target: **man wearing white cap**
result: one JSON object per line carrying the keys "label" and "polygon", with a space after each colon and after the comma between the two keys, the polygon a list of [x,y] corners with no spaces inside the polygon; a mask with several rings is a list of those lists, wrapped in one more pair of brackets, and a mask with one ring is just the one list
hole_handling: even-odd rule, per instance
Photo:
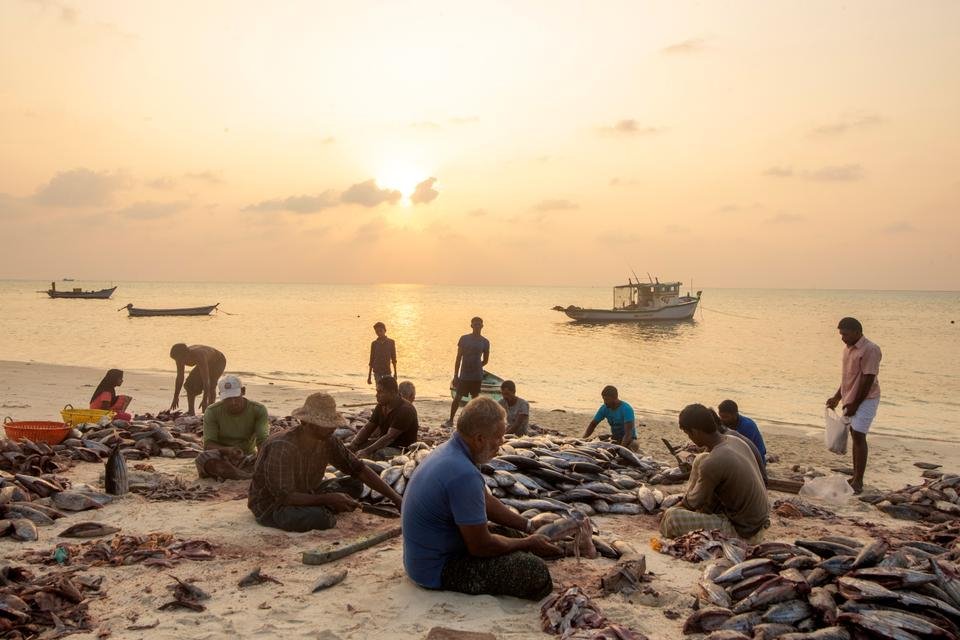
{"label": "man wearing white cap", "polygon": [[237,376],[225,375],[218,382],[219,401],[212,404],[205,410],[203,418],[204,451],[195,459],[199,477],[214,477],[220,479],[246,479],[250,477],[258,448],[269,437],[269,421],[266,406],[245,398],[245,389]]}
{"label": "man wearing white cap", "polygon": [[[301,422],[297,427],[271,436],[261,448],[249,489],[248,506],[260,525],[296,532],[327,529],[336,526],[337,513],[352,511],[359,506],[357,500],[345,491],[330,490],[323,480],[328,463],[356,481],[362,482],[400,507],[402,498],[374,472],[345,447],[332,433],[348,423],[336,409],[335,399],[327,393],[317,392],[308,397],[303,406],[291,414]],[[356,482],[353,488],[362,488]]]}

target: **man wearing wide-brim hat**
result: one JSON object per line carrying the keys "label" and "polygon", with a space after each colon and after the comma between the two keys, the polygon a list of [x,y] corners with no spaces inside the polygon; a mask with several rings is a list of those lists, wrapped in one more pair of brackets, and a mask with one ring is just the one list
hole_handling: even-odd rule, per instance
{"label": "man wearing wide-brim hat", "polygon": [[257,461],[249,492],[248,507],[261,525],[297,532],[333,528],[336,524],[336,513],[351,511],[360,505],[354,498],[343,492],[320,491],[327,464],[362,482],[400,507],[402,498],[375,473],[346,448],[333,434],[336,429],[346,425],[346,421],[336,409],[335,399],[327,393],[317,392],[309,396],[302,407],[291,413],[301,424],[288,431],[271,436],[262,446]]}

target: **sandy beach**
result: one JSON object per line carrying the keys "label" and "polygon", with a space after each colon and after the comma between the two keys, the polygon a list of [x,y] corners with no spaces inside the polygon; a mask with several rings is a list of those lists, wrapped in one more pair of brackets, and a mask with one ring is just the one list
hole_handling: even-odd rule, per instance
{"label": "sandy beach", "polygon": [[[434,626],[493,633],[498,638],[547,638],[540,630],[539,605],[510,598],[478,597],[420,589],[404,576],[399,538],[322,567],[301,564],[301,553],[397,526],[398,522],[360,513],[344,514],[335,530],[295,534],[259,527],[246,507],[246,483],[204,481],[220,490],[217,499],[199,502],[151,502],[139,495],[129,495],[100,510],[69,515],[51,527],[41,527],[39,542],[21,543],[0,539],[2,562],[20,564],[24,551],[52,549],[57,532],[79,521],[96,521],[119,526],[126,535],[165,531],[185,539],[201,538],[218,545],[216,559],[205,562],[183,561],[172,570],[138,566],[94,568],[89,572],[105,576],[102,598],[92,601],[90,609],[99,626],[94,632],[75,637],[158,638],[280,637],[339,638],[394,637],[422,638]],[[690,608],[700,567],[653,551],[649,543],[657,534],[657,516],[606,516],[593,519],[605,537],[627,540],[646,556],[648,570],[654,574],[647,593],[600,597],[599,578],[615,561],[564,559],[550,563],[555,587],[577,584],[594,597],[610,619],[657,639],[677,638]],[[54,420],[65,403],[83,407],[102,370],[31,363],[0,362],[0,414],[22,419]],[[892,490],[920,480],[916,461],[945,463],[948,471],[960,452],[955,443],[872,436],[866,482],[868,489]],[[841,517],[828,522],[817,518],[786,519],[774,514],[766,540],[788,540],[826,532],[867,539],[876,526],[897,529],[909,524],[886,517],[870,505],[853,499],[841,506],[825,505]],[[821,431],[760,424],[770,453],[780,458],[769,466],[771,476],[790,477],[796,464],[826,473],[850,465],[849,459],[825,450]],[[174,374],[127,371],[122,391],[134,397],[133,412],[155,412],[169,406]],[[252,381],[247,384],[247,397],[266,403],[271,415],[285,416],[310,392],[320,389]],[[156,611],[169,598],[165,586],[173,581],[170,575],[195,582],[213,596],[204,612]],[[660,439],[686,443],[674,420],[641,416],[640,448],[660,461],[670,457]],[[533,406],[531,421],[569,435],[579,435],[591,416]],[[436,426],[444,419],[450,403],[422,392],[416,403],[422,424]],[[329,387],[341,407],[373,406],[372,390]],[[144,461],[160,471],[195,479],[193,460],[152,458]],[[103,465],[78,463],[63,476],[97,486]],[[316,595],[309,588],[322,574],[347,569],[344,583]],[[256,567],[281,581],[240,590],[236,581]],[[156,623],[156,628],[136,631],[127,627]],[[679,485],[668,488],[672,493],[684,489]],[[771,491],[771,499],[784,496]]]}

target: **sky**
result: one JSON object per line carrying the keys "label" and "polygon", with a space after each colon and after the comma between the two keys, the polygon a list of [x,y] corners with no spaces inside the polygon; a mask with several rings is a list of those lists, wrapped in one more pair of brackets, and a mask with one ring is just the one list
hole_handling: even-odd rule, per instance
{"label": "sky", "polygon": [[658,2],[301,2],[73,0],[0,0],[0,278],[189,281],[566,285],[613,285],[634,271],[707,287],[960,290],[960,2],[931,0]]}

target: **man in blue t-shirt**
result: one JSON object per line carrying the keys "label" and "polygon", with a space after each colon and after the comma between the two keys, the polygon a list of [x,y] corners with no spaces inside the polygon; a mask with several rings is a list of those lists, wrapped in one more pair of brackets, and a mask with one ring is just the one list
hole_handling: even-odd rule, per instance
{"label": "man in blue t-shirt", "polygon": [[750,418],[740,415],[737,403],[732,400],[728,399],[721,402],[718,406],[718,413],[721,423],[728,428],[737,432],[749,439],[756,447],[765,467],[766,461],[766,447],[762,436],[755,422]]}
{"label": "man in blue t-shirt", "polygon": [[450,411],[450,419],[442,425],[448,428],[452,427],[455,415],[463,398],[468,395],[475,399],[480,393],[482,381],[484,377],[484,367],[488,363],[490,347],[489,340],[481,335],[484,320],[475,316],[471,321],[472,333],[460,336],[455,362],[454,375],[451,387],[454,391],[454,397]]}
{"label": "man in blue t-shirt", "polygon": [[608,384],[601,392],[603,403],[586,429],[583,436],[584,440],[589,438],[602,420],[606,419],[610,426],[613,441],[634,451],[638,450],[636,439],[635,417],[633,408],[627,403],[619,399],[617,388]]}
{"label": "man in blue t-shirt", "polygon": [[488,521],[530,534],[533,528],[530,521],[511,510],[487,491],[478,465],[486,463],[496,455],[502,443],[505,430],[505,411],[491,398],[477,398],[468,403],[458,419],[456,432],[417,467],[406,488],[402,507],[403,560],[407,574],[418,585],[431,589],[441,589],[470,594],[508,595],[535,600],[543,598],[553,589],[549,569],[539,556],[558,556],[562,552],[541,534],[515,538],[492,534],[488,527]]}

